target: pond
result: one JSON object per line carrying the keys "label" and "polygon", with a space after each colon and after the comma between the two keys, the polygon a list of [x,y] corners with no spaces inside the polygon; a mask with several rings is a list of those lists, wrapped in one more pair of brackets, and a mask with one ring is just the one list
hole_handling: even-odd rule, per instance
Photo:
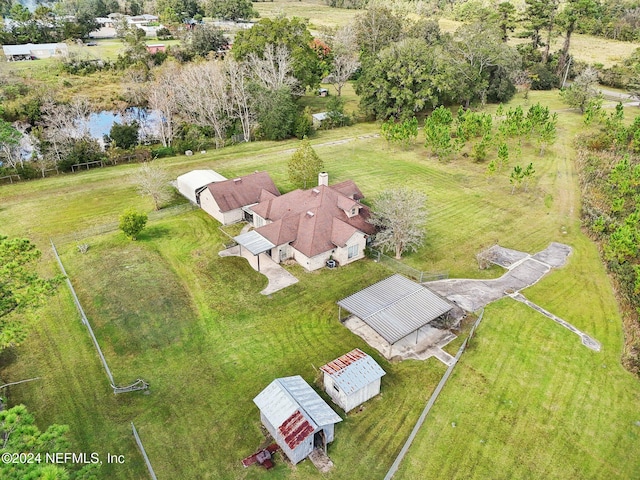
{"label": "pond", "polygon": [[140,141],[144,142],[145,140],[158,137],[160,123],[162,119],[160,112],[137,107],[130,107],[123,112],[109,111],[103,111],[90,114],[84,121],[78,123],[85,123],[91,137],[97,139],[102,145],[104,136],[109,134],[111,128],[115,123],[124,124],[128,124],[137,121],[140,126],[139,135]]}

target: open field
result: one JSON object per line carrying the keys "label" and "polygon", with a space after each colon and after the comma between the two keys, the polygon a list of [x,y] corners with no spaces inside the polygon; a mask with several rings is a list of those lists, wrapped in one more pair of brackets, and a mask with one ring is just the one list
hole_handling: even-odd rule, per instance
{"label": "open field", "polygon": [[[104,479],[146,478],[146,470],[130,434],[129,421],[134,421],[159,478],[236,479],[273,478],[304,479],[323,478],[308,461],[291,468],[279,460],[274,472],[242,468],[239,462],[263,442],[258,412],[251,399],[275,377],[299,374],[312,383],[320,365],[357,346],[374,355],[388,373],[382,380],[382,394],[339,424],[328,452],[336,465],[331,479],[383,478],[445,368],[438,360],[390,364],[338,323],[336,301],[390,274],[383,266],[367,260],[342,268],[308,274],[298,267],[288,267],[301,282],[268,298],[258,294],[267,281],[240,259],[217,257],[224,239],[217,222],[198,210],[154,221],[134,244],[116,232],[80,240],[91,245],[86,255],[76,252],[73,232],[111,222],[128,206],[150,211],[150,200],[138,197],[130,180],[138,166],[124,165],[0,187],[0,222],[3,234],[33,237],[45,254],[44,270],[54,270],[47,238],[57,238],[58,248],[120,386],[141,377],[151,383],[151,394],[114,395],[65,288],[33,320],[33,332],[24,345],[0,356],[0,374],[5,382],[40,375],[42,380],[10,388],[11,402],[26,402],[43,427],[53,422],[70,424],[74,451],[125,454],[125,466],[104,465]],[[578,114],[560,111],[559,140],[541,158],[525,143],[520,164],[533,161],[538,175],[529,191],[511,195],[507,175],[487,179],[484,166],[462,157],[444,165],[430,157],[420,143],[406,151],[386,146],[374,123],[321,132],[311,141],[324,161],[332,183],[352,177],[369,200],[386,188],[409,184],[428,193],[429,215],[427,245],[404,261],[420,270],[448,270],[453,277],[500,276],[499,268],[478,272],[474,254],[498,240],[503,246],[534,252],[557,240],[575,248],[568,265],[524,292],[530,299],[560,316],[603,343],[601,354],[585,349],[574,335],[510,299],[488,307],[482,325],[402,465],[397,478],[567,478],[632,478],[640,470],[639,382],[621,368],[622,329],[611,288],[593,244],[580,232],[578,190],[572,159],[572,138],[581,126]],[[193,168],[213,168],[229,178],[266,169],[283,192],[291,189],[285,165],[298,140],[244,144],[206,153],[158,160],[174,177]],[[531,92],[529,103],[539,102],[563,111],[556,92]]]}

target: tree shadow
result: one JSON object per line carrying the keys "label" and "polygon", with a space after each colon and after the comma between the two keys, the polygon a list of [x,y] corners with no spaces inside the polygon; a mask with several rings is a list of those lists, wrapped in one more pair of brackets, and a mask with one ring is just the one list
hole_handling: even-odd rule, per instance
{"label": "tree shadow", "polygon": [[171,230],[165,226],[159,225],[155,225],[146,228],[138,235],[137,239],[140,241],[146,241],[155,239],[160,238],[169,234]]}

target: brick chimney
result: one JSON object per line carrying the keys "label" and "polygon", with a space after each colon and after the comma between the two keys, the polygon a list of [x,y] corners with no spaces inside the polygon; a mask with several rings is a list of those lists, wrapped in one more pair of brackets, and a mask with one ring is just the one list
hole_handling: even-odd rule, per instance
{"label": "brick chimney", "polygon": [[325,185],[323,186],[328,186],[328,173],[326,172],[320,172],[318,176],[318,185],[320,186]]}

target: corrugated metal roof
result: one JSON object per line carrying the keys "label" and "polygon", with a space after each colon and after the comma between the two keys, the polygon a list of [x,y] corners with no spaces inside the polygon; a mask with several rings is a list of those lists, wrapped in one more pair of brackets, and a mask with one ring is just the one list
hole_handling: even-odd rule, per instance
{"label": "corrugated metal roof", "polygon": [[360,318],[391,344],[396,342],[452,309],[452,305],[437,294],[399,274],[395,274],[338,302],[340,306]]}
{"label": "corrugated metal roof", "polygon": [[[294,376],[276,379],[258,395],[254,398],[254,402],[271,424],[282,434],[284,438],[297,445],[320,427],[340,422],[341,419],[304,380],[301,376]],[[302,434],[310,429],[303,424],[307,422],[311,429],[303,438]],[[286,443],[291,448],[296,448],[288,442]],[[304,421],[299,417],[304,417]]]}
{"label": "corrugated metal roof", "polygon": [[298,376],[287,377],[278,379],[280,383],[317,425],[322,426],[338,423],[343,419],[335,412],[331,408],[302,377]]}
{"label": "corrugated metal roof", "polygon": [[324,372],[328,373],[333,380],[343,392],[349,395],[357,391],[386,374],[373,358],[358,349],[355,349],[350,352],[321,367]]}
{"label": "corrugated metal roof", "polygon": [[250,251],[254,256],[267,251],[275,247],[273,243],[254,230],[250,231],[235,237],[234,240],[243,247]]}
{"label": "corrugated metal roof", "polygon": [[278,430],[286,444],[293,450],[315,431],[316,427],[312,425],[302,413],[298,409],[292,416],[285,420],[285,421],[278,429]]}

